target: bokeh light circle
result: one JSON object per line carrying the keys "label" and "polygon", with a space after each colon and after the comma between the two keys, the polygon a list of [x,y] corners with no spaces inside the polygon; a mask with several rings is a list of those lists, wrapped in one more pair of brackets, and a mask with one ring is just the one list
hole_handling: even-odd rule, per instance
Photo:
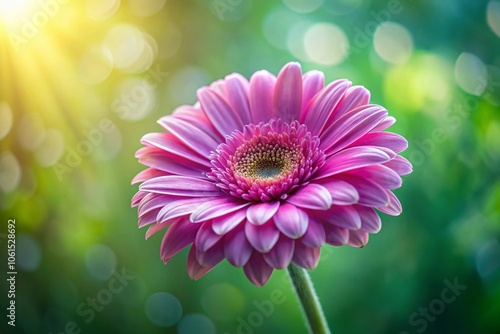
{"label": "bokeh light circle", "polygon": [[323,4],[323,0],[310,0],[306,1],[302,0],[283,0],[283,3],[290,9],[298,13],[302,14],[306,13],[310,13],[316,10]]}
{"label": "bokeh light circle", "polygon": [[307,55],[312,61],[322,65],[336,65],[342,63],[348,54],[349,44],[347,37],[341,28],[330,23],[317,23],[310,27],[305,34],[304,39],[304,47]]}
{"label": "bokeh light circle", "polygon": [[456,61],[454,72],[456,81],[461,88],[468,93],[479,96],[484,92],[487,84],[487,69],[483,62],[476,56],[470,53],[462,52]]}
{"label": "bokeh light circle", "polygon": [[117,262],[116,256],[113,250],[109,247],[105,245],[101,244],[96,244],[87,249],[85,256],[85,262],[87,269],[91,275],[97,279],[102,280],[107,280],[112,276],[113,272],[116,268]]}
{"label": "bokeh light circle", "polygon": [[6,103],[1,101],[0,106],[0,140],[7,136],[7,135],[10,131],[12,127],[13,121],[13,117],[12,112],[10,106]]}
{"label": "bokeh light circle", "polygon": [[59,130],[53,129],[47,129],[45,137],[40,147],[35,151],[35,156],[37,161],[39,165],[44,167],[48,167],[53,165],[60,159],[64,152],[64,138]]}
{"label": "bokeh light circle", "polygon": [[5,193],[13,192],[18,186],[20,182],[22,173],[21,172],[21,167],[16,157],[10,152],[5,152],[0,155],[0,190]]}
{"label": "bokeh light circle", "polygon": [[27,150],[34,151],[42,144],[46,134],[45,126],[43,121],[39,114],[34,113],[30,113],[25,115],[21,120],[17,129],[17,138],[22,147]]}
{"label": "bokeh light circle", "polygon": [[101,45],[97,45],[90,48],[82,57],[80,61],[79,68],[80,77],[84,83],[89,84],[97,84],[103,82],[111,74],[113,67],[113,60],[111,52],[105,47]]}
{"label": "bokeh light circle", "polygon": [[104,20],[110,17],[116,13],[120,6],[120,0],[85,0],[85,6],[87,14],[90,18],[97,21]]}
{"label": "bokeh light circle", "polygon": [[153,15],[157,13],[165,6],[166,0],[129,0],[128,3],[132,12],[136,15],[141,17],[145,17]]}
{"label": "bokeh light circle", "polygon": [[182,315],[182,307],[178,299],[174,296],[168,293],[163,292],[159,292],[150,296],[147,300],[145,306],[145,312],[149,320],[156,325],[162,327],[167,327],[171,326],[175,324],[181,319]]}
{"label": "bokeh light circle", "polygon": [[487,6],[487,11],[486,16],[487,22],[492,31],[499,37],[500,37],[500,1],[490,1]]}
{"label": "bokeh light circle", "polygon": [[35,271],[39,266],[41,261],[42,255],[41,249],[38,242],[30,235],[21,234],[16,237],[16,264],[24,270],[29,271]]}
{"label": "bokeh light circle", "polygon": [[409,31],[403,26],[397,23],[391,22],[384,22],[377,27],[373,37],[375,50],[379,56],[387,62],[399,64],[404,63],[410,58],[413,50],[413,40]]}
{"label": "bokeh light circle", "polygon": [[212,321],[206,316],[201,314],[192,313],[194,314],[189,314],[184,317],[181,321],[178,326],[178,334],[201,334],[199,333],[208,334],[215,334],[216,330],[214,325]]}

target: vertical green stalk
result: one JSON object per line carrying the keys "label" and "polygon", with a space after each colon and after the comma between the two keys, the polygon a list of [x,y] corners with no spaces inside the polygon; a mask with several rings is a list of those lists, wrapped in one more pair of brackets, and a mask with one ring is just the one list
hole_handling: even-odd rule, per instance
{"label": "vertical green stalk", "polygon": [[315,292],[309,276],[306,270],[295,265],[292,262],[288,267],[288,273],[297,296],[301,305],[302,310],[307,322],[307,326],[311,334],[330,334],[330,331],[317,296]]}

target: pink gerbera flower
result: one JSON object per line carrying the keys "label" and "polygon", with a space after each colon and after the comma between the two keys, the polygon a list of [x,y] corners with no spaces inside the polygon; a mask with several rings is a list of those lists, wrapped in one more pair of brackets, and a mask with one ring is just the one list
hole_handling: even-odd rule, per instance
{"label": "pink gerbera flower", "polygon": [[234,266],[242,268],[251,282],[260,286],[266,283],[274,269],[284,269],[292,262],[301,267],[311,269],[318,263],[321,246],[326,243],[336,246],[347,244],[357,247],[367,245],[369,233],[377,233],[381,227],[381,221],[375,209],[390,215],[400,215],[401,204],[391,190],[401,186],[401,176],[412,171],[411,163],[397,154],[407,148],[407,141],[399,135],[384,131],[396,121],[382,106],[369,104],[370,94],[363,86],[352,86],[348,80],[336,80],[325,87],[323,72],[312,71],[302,74],[299,63],[289,63],[275,76],[266,71],[256,72],[249,81],[239,74],[233,74],[197,91],[198,102],[193,106],[182,106],[158,121],[166,132],[146,134],[141,141],[144,146],[136,152],[140,162],[149,167],[134,178],[133,183],[142,182],[131,204],[138,207],[139,227],[150,225],[145,238],[167,227],[161,246],[161,257],[165,263],[178,252],[191,245],[187,263],[188,275],[197,280],[225,258]]}

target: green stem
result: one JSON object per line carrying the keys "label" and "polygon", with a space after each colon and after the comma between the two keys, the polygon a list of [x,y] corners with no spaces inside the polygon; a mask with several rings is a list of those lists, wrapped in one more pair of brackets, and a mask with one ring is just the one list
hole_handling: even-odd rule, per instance
{"label": "green stem", "polygon": [[288,267],[288,273],[291,281],[301,305],[302,310],[307,322],[307,326],[311,334],[330,334],[330,331],[317,296],[315,292],[309,276],[306,270],[295,265],[292,262]]}

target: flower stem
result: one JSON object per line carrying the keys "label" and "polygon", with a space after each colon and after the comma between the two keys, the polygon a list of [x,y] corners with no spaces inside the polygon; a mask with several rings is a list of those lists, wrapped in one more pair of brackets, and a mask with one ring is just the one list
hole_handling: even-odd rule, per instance
{"label": "flower stem", "polygon": [[291,281],[301,305],[302,310],[307,322],[307,326],[310,334],[330,334],[330,331],[317,296],[315,292],[309,276],[306,270],[295,265],[292,262],[288,267],[288,273]]}

